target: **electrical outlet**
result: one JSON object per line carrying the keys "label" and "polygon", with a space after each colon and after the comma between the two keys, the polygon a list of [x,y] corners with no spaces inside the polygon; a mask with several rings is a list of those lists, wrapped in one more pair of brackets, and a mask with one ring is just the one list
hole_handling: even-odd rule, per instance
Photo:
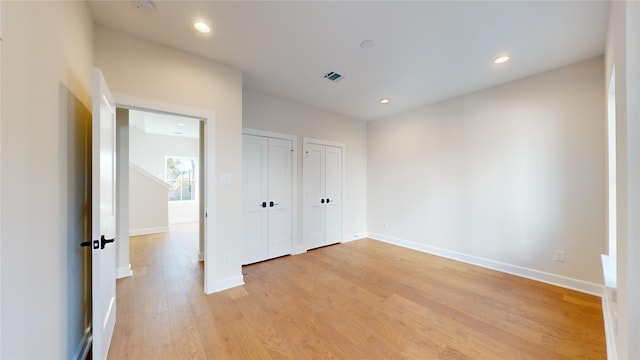
{"label": "electrical outlet", "polygon": [[223,259],[225,264],[229,264],[231,260],[231,254],[229,253],[225,253],[224,255],[224,259]]}
{"label": "electrical outlet", "polygon": [[565,252],[562,250],[556,250],[554,253],[554,260],[558,262],[564,262],[565,260]]}

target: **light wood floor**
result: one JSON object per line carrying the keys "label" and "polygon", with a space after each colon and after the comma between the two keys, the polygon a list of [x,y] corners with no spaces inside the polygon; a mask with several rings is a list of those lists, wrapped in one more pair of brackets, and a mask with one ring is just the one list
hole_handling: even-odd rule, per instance
{"label": "light wood floor", "polygon": [[600,298],[432,256],[371,240],[363,240],[317,249],[301,255],[286,257],[245,267],[245,286],[207,296],[203,295],[203,266],[196,261],[197,237],[192,227],[182,226],[167,234],[131,238],[131,258],[134,275],[117,282],[117,321],[109,359],[455,359],[605,359],[606,355]]}

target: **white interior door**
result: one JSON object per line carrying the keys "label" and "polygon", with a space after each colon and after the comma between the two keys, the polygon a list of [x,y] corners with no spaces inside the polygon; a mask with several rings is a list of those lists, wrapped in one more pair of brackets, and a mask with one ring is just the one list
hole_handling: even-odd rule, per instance
{"label": "white interior door", "polygon": [[243,264],[249,264],[292,253],[292,150],[293,142],[289,140],[244,134],[243,138],[244,200],[244,224],[243,228],[244,250]]}
{"label": "white interior door", "polygon": [[342,241],[342,186],[343,182],[342,177],[343,166],[342,161],[343,157],[341,148],[332,146],[326,146],[325,169],[325,243],[330,244],[337,243]]}
{"label": "white interior door", "polygon": [[325,157],[326,155],[325,146],[316,144],[305,144],[304,152],[303,173],[304,188],[303,225],[303,241],[307,249],[315,248],[326,244],[325,239]]}
{"label": "white interior door", "polygon": [[303,175],[303,241],[307,249],[311,249],[326,245],[342,242],[343,204],[343,187],[344,149],[338,144],[330,143],[320,140],[304,139]]}
{"label": "white interior door", "polygon": [[116,224],[115,209],[115,104],[100,69],[93,69],[92,148],[92,239],[90,243],[92,250],[92,318],[93,343],[92,348],[93,359],[106,360],[116,320],[115,284],[116,278],[116,246],[110,242],[115,241]]}
{"label": "white interior door", "polygon": [[244,258],[243,263],[248,264],[260,261],[265,260],[268,253],[268,196],[267,192],[268,154],[268,138],[250,135],[243,135],[243,168],[244,202],[243,206],[244,216],[243,236],[244,242]]}
{"label": "white interior door", "polygon": [[268,159],[269,164],[268,169],[268,196],[267,201],[269,202],[268,229],[268,251],[267,258],[273,258],[285,255],[290,254],[292,250],[292,141],[273,138],[269,138]]}

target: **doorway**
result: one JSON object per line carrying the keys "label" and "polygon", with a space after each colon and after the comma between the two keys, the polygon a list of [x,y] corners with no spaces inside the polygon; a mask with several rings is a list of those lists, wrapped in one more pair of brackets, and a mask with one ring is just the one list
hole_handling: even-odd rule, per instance
{"label": "doorway", "polygon": [[[126,103],[119,102],[117,112],[118,182],[118,235],[120,239],[117,251],[117,278],[132,276],[129,236],[166,232],[178,226],[183,233],[186,227],[196,227],[187,231],[197,238],[194,257],[204,262],[204,292],[211,293],[211,286],[207,284],[207,278],[215,278],[209,272],[214,271],[213,263],[206,263],[207,248],[214,249],[206,242],[213,243],[213,224],[209,224],[213,210],[206,213],[214,199],[213,189],[207,187],[206,180],[213,171],[213,146],[207,146],[207,139],[213,139],[214,115],[195,111],[176,111],[175,107],[129,98]],[[160,189],[160,195],[148,197],[147,190],[155,186]],[[148,186],[141,186],[128,179],[135,173],[137,180]]]}
{"label": "doorway", "polygon": [[[200,124],[203,120],[190,117],[144,110],[130,109],[129,115],[129,235],[136,236],[169,232],[170,239],[181,239],[183,249],[195,249],[194,254],[198,254],[198,260],[202,260],[202,251],[199,251],[200,225],[201,220],[200,209],[201,180],[200,173],[202,138]],[[179,232],[183,236],[172,236]]]}
{"label": "doorway", "polygon": [[[140,110],[129,110],[129,135],[130,195],[130,230],[132,234],[146,234],[160,232],[174,224],[193,222],[199,222],[199,196],[201,183],[199,179],[200,149],[200,119]],[[148,208],[145,203],[139,204],[135,202],[146,202],[150,200],[154,201],[154,208]],[[154,196],[148,192],[159,189],[160,196]]]}

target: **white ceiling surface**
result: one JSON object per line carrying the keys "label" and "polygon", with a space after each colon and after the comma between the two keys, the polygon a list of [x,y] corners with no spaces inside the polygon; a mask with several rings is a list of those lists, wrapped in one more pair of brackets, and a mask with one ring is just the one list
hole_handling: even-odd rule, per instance
{"label": "white ceiling surface", "polygon": [[199,126],[200,120],[192,118],[168,114],[134,110],[129,110],[129,119],[130,125],[135,127],[148,134],[184,137],[193,138],[199,138]]}
{"label": "white ceiling surface", "polygon": [[[129,1],[90,1],[89,6],[96,23],[233,66],[243,71],[245,87],[355,118],[369,120],[390,115],[597,56],[604,53],[609,2],[605,1],[510,1],[434,2],[364,1],[342,2],[320,1],[279,2],[155,1],[155,12],[148,13],[135,9]],[[212,30],[208,35],[197,34],[191,25],[196,18],[210,23]],[[322,78],[327,71],[339,72],[344,78],[334,83]],[[498,66],[492,62],[500,54],[510,54],[513,60]],[[373,47],[366,49],[359,47],[362,40],[373,40]],[[391,104],[381,105],[377,101],[385,96],[391,99]]]}

